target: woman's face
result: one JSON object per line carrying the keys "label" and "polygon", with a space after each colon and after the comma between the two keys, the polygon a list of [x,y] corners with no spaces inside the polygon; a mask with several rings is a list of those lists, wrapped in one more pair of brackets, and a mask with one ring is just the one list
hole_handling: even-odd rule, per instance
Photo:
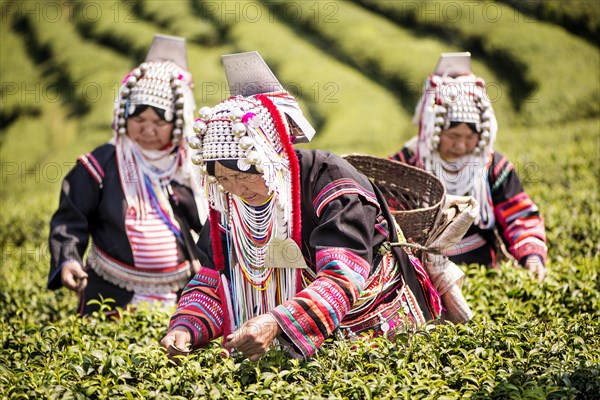
{"label": "woman's face", "polygon": [[127,118],[126,124],[127,133],[129,137],[145,150],[161,150],[169,146],[171,142],[173,127],[173,123],[165,121],[156,113],[152,107],[148,107],[146,110],[135,116]]}
{"label": "woman's face", "polygon": [[215,166],[215,176],[218,181],[226,191],[241,198],[249,204],[253,206],[259,206],[264,204],[269,198],[268,189],[261,174],[256,174],[246,173],[230,169],[216,161]]}
{"label": "woman's face", "polygon": [[452,161],[471,153],[477,145],[479,140],[479,134],[472,131],[466,123],[460,123],[460,124],[441,132],[439,146],[438,150],[441,156],[448,161]]}

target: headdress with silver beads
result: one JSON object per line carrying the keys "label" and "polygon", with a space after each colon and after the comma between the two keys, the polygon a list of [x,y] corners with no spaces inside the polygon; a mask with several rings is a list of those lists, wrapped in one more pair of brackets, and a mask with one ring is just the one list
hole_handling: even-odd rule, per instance
{"label": "headdress with silver beads", "polygon": [[[197,152],[191,158],[193,163],[199,166],[200,171],[204,176],[209,187],[209,200],[212,204],[222,202],[214,198],[222,189],[214,177],[207,175],[206,161],[237,160],[237,168],[241,171],[248,171],[253,165],[258,172],[262,174],[269,189],[280,196],[284,194],[278,184],[282,174],[286,174],[289,167],[289,161],[284,152],[283,144],[270,111],[266,108],[256,96],[237,96],[228,99],[213,107],[202,107],[199,111],[199,117],[194,124],[195,138],[190,139],[189,146]],[[217,209],[222,212],[220,205],[215,204]]]}
{"label": "headdress with silver beads", "polygon": [[486,154],[492,150],[493,143],[491,131],[492,126],[496,123],[492,106],[485,91],[485,81],[471,74],[453,78],[434,75],[430,76],[426,84],[426,88],[431,94],[423,98],[423,104],[419,105],[423,111],[423,118],[434,115],[434,124],[432,133],[424,132],[432,151],[436,151],[439,145],[441,132],[448,129],[452,122],[461,122],[474,124],[480,136],[480,140],[474,150],[474,154]]}
{"label": "headdress with silver beads", "polygon": [[[165,35],[155,35],[154,39],[145,62],[132,70],[123,80],[119,95],[114,124],[117,135],[126,135],[126,118],[134,112],[138,105],[149,105],[165,111],[165,120],[174,122],[173,139],[174,144],[179,143],[184,132],[184,127],[190,118],[185,115],[193,109],[192,80],[188,71],[184,39]],[[192,107],[186,107],[186,103],[192,103]]]}
{"label": "headdress with silver beads", "polygon": [[195,137],[189,140],[189,146],[197,152],[192,156],[192,162],[200,167],[207,189],[210,206],[222,212],[226,209],[225,198],[220,194],[224,191],[213,176],[207,176],[206,161],[237,160],[237,168],[241,171],[248,171],[253,165],[257,172],[261,173],[270,192],[275,194],[278,203],[289,211],[291,204],[289,189],[290,173],[290,156],[295,157],[290,149],[292,143],[307,142],[313,137],[315,130],[303,115],[295,98],[285,91],[267,65],[257,52],[224,55],[222,58],[228,83],[233,96],[212,108],[203,106],[198,112],[199,117],[194,124]]}
{"label": "headdress with silver beads", "polygon": [[[419,124],[419,134],[416,141],[408,142],[407,146],[415,151],[418,165],[435,175],[443,181],[448,193],[459,195],[471,194],[480,203],[480,217],[478,223],[483,230],[493,226],[495,220],[485,173],[492,156],[498,127],[493,108],[486,92],[484,80],[471,73],[461,70],[460,74],[440,68],[445,63],[439,62],[435,72],[427,78],[421,98],[417,104],[412,122]],[[448,129],[452,122],[473,123],[480,138],[473,152],[464,156],[459,160],[446,161],[439,153],[440,136],[443,131]],[[470,57],[470,53],[456,53],[460,57]]]}

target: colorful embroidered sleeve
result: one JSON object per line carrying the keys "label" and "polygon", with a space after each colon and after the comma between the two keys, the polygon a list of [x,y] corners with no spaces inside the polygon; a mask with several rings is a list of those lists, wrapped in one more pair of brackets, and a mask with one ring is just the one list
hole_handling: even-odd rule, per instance
{"label": "colorful embroidered sleeve", "polygon": [[514,165],[501,155],[496,152],[490,181],[496,221],[499,231],[510,253],[522,264],[529,255],[537,255],[541,257],[544,263],[546,262],[547,248],[544,222],[539,212],[538,208],[524,190],[514,169]]}
{"label": "colorful embroidered sleeve", "polygon": [[221,282],[217,271],[206,267],[201,267],[200,270],[188,284],[183,291],[176,310],[171,319],[169,331],[177,327],[183,327],[187,329],[192,336],[192,342],[193,348],[197,348],[220,336],[223,328],[224,314],[218,294],[218,289]]}
{"label": "colorful embroidered sleeve", "polygon": [[416,165],[417,160],[416,159],[415,155],[411,150],[406,147],[405,147],[400,150],[390,157],[390,159],[402,162],[406,164],[412,165]]}
{"label": "colorful embroidered sleeve", "polygon": [[[366,190],[353,179],[342,178],[330,182],[315,193],[312,211],[318,220],[318,224],[310,234],[310,247],[317,249],[315,256],[315,265],[316,279],[292,299],[275,308],[270,313],[275,317],[284,333],[280,339],[288,348],[293,355],[305,358],[312,356],[316,350],[340,323],[359,297],[371,270],[374,243],[387,236],[387,227],[378,223],[379,206],[373,193]],[[368,180],[364,185],[369,185]]]}

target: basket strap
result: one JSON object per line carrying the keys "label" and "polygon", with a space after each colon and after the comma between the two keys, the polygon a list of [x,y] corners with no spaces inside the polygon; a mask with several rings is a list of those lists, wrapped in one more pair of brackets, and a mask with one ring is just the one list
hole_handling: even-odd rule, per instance
{"label": "basket strap", "polygon": [[396,247],[396,246],[413,248],[423,252],[426,252],[431,253],[437,255],[442,254],[440,251],[433,248],[429,248],[418,244],[417,243],[399,242],[391,242],[386,244],[391,247]]}
{"label": "basket strap", "polygon": [[[400,246],[391,246],[391,250],[399,264],[401,272],[404,278],[405,282],[413,293],[426,321],[434,319],[430,312],[423,289],[418,279],[416,272],[412,266],[407,253],[402,250]],[[383,214],[389,225],[390,236],[389,241],[392,243],[398,243],[398,237],[395,220],[383,195],[377,186],[372,184],[373,190],[376,195]]]}

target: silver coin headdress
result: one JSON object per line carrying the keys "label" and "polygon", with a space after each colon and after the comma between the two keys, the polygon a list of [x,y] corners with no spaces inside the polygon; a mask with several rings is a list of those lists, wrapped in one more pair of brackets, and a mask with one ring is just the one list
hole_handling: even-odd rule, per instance
{"label": "silver coin headdress", "polygon": [[192,158],[192,162],[200,167],[207,189],[210,206],[221,212],[225,210],[225,199],[222,194],[223,190],[214,176],[210,176],[206,167],[206,162],[224,160],[236,160],[237,169],[243,172],[253,167],[256,172],[261,173],[270,192],[275,194],[280,205],[288,210],[292,205],[290,186],[297,168],[292,143],[299,142],[308,142],[314,134],[314,129],[303,115],[295,98],[286,92],[257,52],[222,56],[229,86],[233,96],[212,107],[202,107],[194,124],[195,138],[190,140],[190,147],[196,151]]}
{"label": "silver coin headdress", "polygon": [[153,106],[164,111],[165,120],[174,123],[173,138],[173,144],[178,144],[186,129],[192,129],[194,102],[192,91],[193,85],[191,75],[188,71],[185,42],[184,38],[156,34],[145,61],[133,70],[123,79],[116,105],[114,122],[113,126],[117,134],[122,136],[126,134],[126,118],[135,112],[136,107],[143,105]]}

